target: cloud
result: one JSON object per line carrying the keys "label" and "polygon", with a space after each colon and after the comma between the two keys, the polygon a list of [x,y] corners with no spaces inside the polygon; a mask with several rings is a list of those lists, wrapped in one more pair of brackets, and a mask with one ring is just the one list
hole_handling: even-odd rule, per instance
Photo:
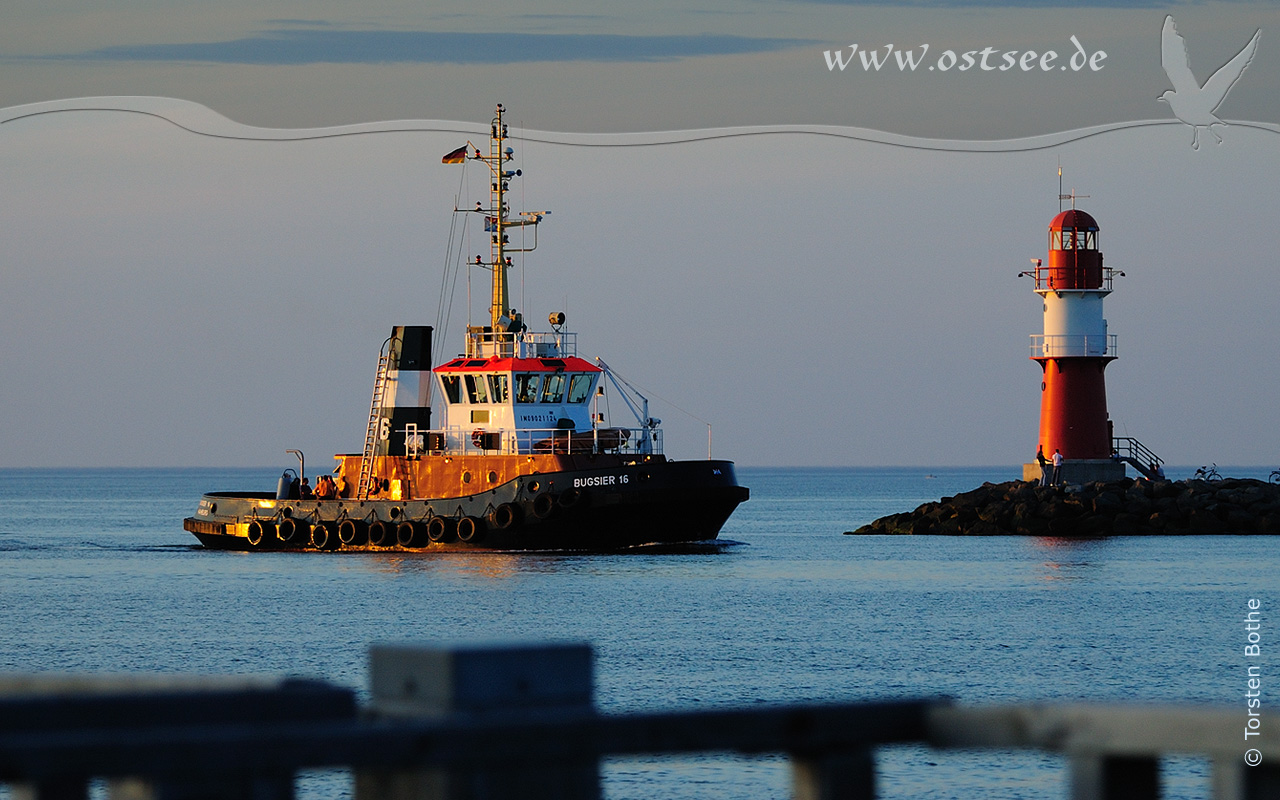
{"label": "cloud", "polygon": [[245,38],[219,42],[125,45],[50,57],[60,60],[203,62],[269,65],[295,65],[319,63],[430,63],[479,64],[538,62],[642,62],[669,61],[699,56],[757,53],[817,44],[814,40],[713,35],[652,35],[480,33],[308,29],[272,31]]}

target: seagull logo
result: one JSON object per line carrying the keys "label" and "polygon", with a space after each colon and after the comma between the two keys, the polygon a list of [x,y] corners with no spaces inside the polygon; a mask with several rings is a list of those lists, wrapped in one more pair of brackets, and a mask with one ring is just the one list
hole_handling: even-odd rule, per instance
{"label": "seagull logo", "polygon": [[1260,32],[1256,31],[1249,43],[1234,57],[1219,69],[1201,86],[1190,70],[1185,41],[1176,30],[1173,16],[1167,15],[1164,22],[1161,41],[1161,62],[1174,90],[1165,91],[1157,100],[1168,104],[1177,119],[1193,128],[1193,149],[1199,149],[1200,128],[1207,129],[1221,145],[1222,140],[1211,126],[1226,124],[1214,114],[1230,89],[1242,75],[1256,53]]}

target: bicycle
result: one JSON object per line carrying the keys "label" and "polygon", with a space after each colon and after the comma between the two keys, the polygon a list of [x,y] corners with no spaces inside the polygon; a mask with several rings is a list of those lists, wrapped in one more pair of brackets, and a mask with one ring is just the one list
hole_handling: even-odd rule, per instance
{"label": "bicycle", "polygon": [[1222,475],[1216,470],[1216,462],[1209,466],[1202,466],[1195,471],[1194,480],[1219,481],[1223,479]]}

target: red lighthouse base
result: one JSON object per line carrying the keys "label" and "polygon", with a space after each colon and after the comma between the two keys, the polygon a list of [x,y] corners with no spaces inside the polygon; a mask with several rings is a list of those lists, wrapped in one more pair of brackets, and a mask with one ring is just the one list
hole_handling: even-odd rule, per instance
{"label": "red lighthouse base", "polygon": [[1106,405],[1104,371],[1111,358],[1076,357],[1072,358],[1038,358],[1043,370],[1042,399],[1038,446],[1050,461],[1055,450],[1059,450],[1067,460],[1109,459],[1112,454],[1112,431]]}

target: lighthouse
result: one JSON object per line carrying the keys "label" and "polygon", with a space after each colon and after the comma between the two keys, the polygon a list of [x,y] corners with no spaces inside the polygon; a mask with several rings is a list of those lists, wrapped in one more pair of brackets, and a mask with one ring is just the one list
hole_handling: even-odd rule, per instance
{"label": "lighthouse", "polygon": [[[1106,367],[1117,357],[1115,335],[1109,333],[1103,310],[1104,298],[1111,293],[1116,270],[1105,267],[1099,245],[1099,226],[1091,215],[1073,207],[1057,214],[1049,224],[1047,261],[1033,258],[1034,270],[1021,274],[1034,278],[1034,291],[1043,301],[1043,333],[1031,335],[1031,359],[1041,367],[1041,409],[1037,449],[1050,463],[1058,451],[1064,458],[1061,479],[1073,483],[1124,478],[1125,467],[1113,438],[1112,425],[1108,415],[1104,375]],[[1039,480],[1042,470],[1038,461],[1024,465],[1024,480]]]}

